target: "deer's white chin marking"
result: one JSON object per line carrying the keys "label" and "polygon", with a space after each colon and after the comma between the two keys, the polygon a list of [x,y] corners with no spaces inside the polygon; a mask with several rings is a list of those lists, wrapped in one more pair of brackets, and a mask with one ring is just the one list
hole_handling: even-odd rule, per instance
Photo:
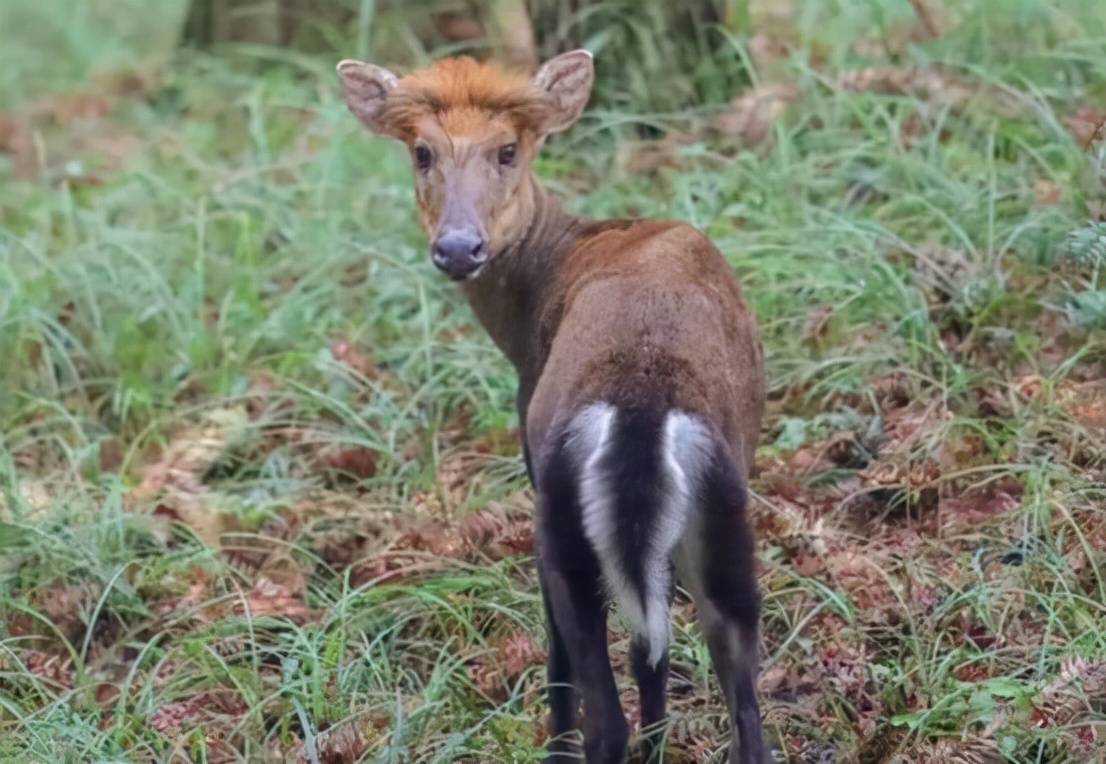
{"label": "deer's white chin marking", "polygon": [[490,260],[490,258],[464,277],[463,281],[474,281],[484,272]]}

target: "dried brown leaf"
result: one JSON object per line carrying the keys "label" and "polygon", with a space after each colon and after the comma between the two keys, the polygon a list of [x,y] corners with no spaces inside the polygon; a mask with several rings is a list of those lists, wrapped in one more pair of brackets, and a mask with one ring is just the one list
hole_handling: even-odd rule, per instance
{"label": "dried brown leaf", "polygon": [[678,154],[681,148],[697,140],[698,136],[688,133],[672,132],[659,139],[627,140],[620,141],[616,149],[615,164],[624,173],[628,175],[648,174],[662,167],[675,167],[679,165]]}
{"label": "dried brown leaf", "polygon": [[903,756],[896,756],[891,759],[892,764],[934,764],[1000,764],[1007,760],[998,749],[995,741],[978,738],[962,740],[943,738],[935,741],[924,741],[917,746],[908,758]]}
{"label": "dried brown leaf", "polygon": [[1074,420],[1087,429],[1106,432],[1106,380],[1094,380],[1083,382],[1066,380],[1057,387],[1056,394],[1057,402]]}
{"label": "dried brown leaf", "polygon": [[[204,480],[205,474],[218,462],[230,445],[246,431],[248,420],[245,406],[209,411],[200,424],[183,428],[174,435],[158,460],[140,469],[141,482],[126,496],[128,503],[141,504],[157,500],[152,515],[171,522],[187,524],[205,544],[214,548],[219,548],[222,534],[226,529],[227,518],[213,507],[216,502]],[[166,530],[161,534],[164,541],[169,536]]]}
{"label": "dried brown leaf", "polygon": [[216,463],[227,447],[247,427],[248,421],[245,409],[240,407],[213,410],[206,414],[201,424],[184,428],[175,434],[159,460],[141,469],[141,482],[130,494],[131,500],[142,501],[154,497],[160,491],[168,487],[190,494],[204,493],[203,475]]}
{"label": "dried brown leaf", "polygon": [[791,83],[769,83],[746,91],[735,97],[724,111],[716,117],[712,123],[713,129],[725,136],[737,139],[743,146],[756,146],[772,136],[774,127],[789,104],[798,98],[798,87]]}
{"label": "dried brown leaf", "polygon": [[320,732],[315,741],[319,764],[353,764],[361,759],[368,746],[368,742],[355,724],[347,722]]}
{"label": "dried brown leaf", "polygon": [[147,719],[148,726],[170,741],[174,741],[189,734],[198,727],[203,730],[207,762],[226,764],[240,760],[240,755],[233,745],[232,733],[238,725],[238,721],[248,709],[238,693],[229,688],[214,688],[202,691],[186,699],[158,706]]}
{"label": "dried brown leaf", "polygon": [[1019,498],[1023,490],[1021,485],[1015,481],[996,481],[980,489],[969,491],[958,496],[942,497],[940,501],[940,509],[943,521],[953,525],[971,526],[1000,514],[1016,509],[1020,503]]}
{"label": "dried brown leaf", "polygon": [[933,0],[909,0],[914,12],[929,38],[937,38],[944,32],[946,21],[943,14],[943,9]]}
{"label": "dried brown leaf", "polygon": [[516,630],[507,635],[498,647],[498,651],[503,660],[503,669],[507,678],[512,679],[516,678],[529,668],[542,665],[545,660],[545,652],[543,648],[536,644],[528,633],[520,630]]}
{"label": "dried brown leaf", "polygon": [[533,521],[530,515],[522,511],[513,511],[499,504],[492,504],[486,509],[467,515],[460,524],[460,533],[473,552],[480,552],[493,559],[497,559],[520,554],[531,554],[534,548]]}
{"label": "dried brown leaf", "polygon": [[484,695],[500,701],[506,698],[510,684],[518,679],[529,668],[542,665],[545,660],[544,648],[536,644],[528,633],[516,629],[493,643],[491,653],[481,655],[469,663],[469,673],[475,685]]}
{"label": "dried brown leaf", "polygon": [[333,445],[324,448],[319,452],[318,457],[320,464],[327,468],[338,472],[346,476],[358,479],[367,479],[372,477],[376,474],[378,457],[377,452],[364,446],[355,445],[351,446],[341,446]]}
{"label": "dried brown leaf", "polygon": [[1082,103],[1075,111],[1064,119],[1065,124],[1078,144],[1087,149],[1104,135],[1106,131],[1106,109]]}
{"label": "dried brown leaf", "polygon": [[27,671],[47,681],[56,689],[69,689],[73,687],[74,672],[71,656],[53,654],[38,650],[30,650],[23,653],[21,657]]}
{"label": "dried brown leaf", "polygon": [[1017,116],[1024,111],[1023,105],[1011,94],[987,84],[974,81],[958,73],[935,67],[905,67],[881,65],[842,72],[837,79],[838,86],[843,90],[855,92],[872,92],[887,95],[910,95],[925,102],[958,109],[971,105],[975,107],[984,106],[1003,116]]}
{"label": "dried brown leaf", "polygon": [[251,617],[270,616],[287,618],[298,624],[318,619],[321,615],[320,611],[307,607],[300,596],[295,595],[288,587],[276,583],[263,576],[258,578],[253,587],[246,595],[244,604],[240,601],[235,604],[235,611],[243,614],[248,613]]}
{"label": "dried brown leaf", "polygon": [[369,356],[346,339],[336,339],[330,343],[330,352],[335,361],[344,365],[362,377],[368,379],[373,379],[379,376],[379,369]]}
{"label": "dried brown leaf", "polygon": [[1033,182],[1033,192],[1035,203],[1040,206],[1050,206],[1058,204],[1062,201],[1064,194],[1064,190],[1062,186],[1049,179],[1039,178]]}
{"label": "dried brown leaf", "polygon": [[32,604],[60,631],[71,641],[76,641],[85,634],[86,624],[84,618],[93,608],[98,597],[98,587],[88,582],[74,584],[61,581],[57,581],[34,592],[31,598]]}

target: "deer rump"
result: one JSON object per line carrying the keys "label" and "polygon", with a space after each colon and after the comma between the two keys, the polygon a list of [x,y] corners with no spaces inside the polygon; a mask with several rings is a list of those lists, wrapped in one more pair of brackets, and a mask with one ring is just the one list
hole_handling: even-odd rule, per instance
{"label": "deer rump", "polygon": [[[670,638],[669,604],[671,595],[673,559],[697,505],[702,479],[714,458],[715,441],[706,426],[697,418],[676,410],[620,409],[605,403],[594,403],[583,408],[567,427],[562,458],[568,458],[575,470],[582,529],[599,560],[608,597],[615,602],[636,638],[647,647],[647,662],[655,667],[666,652]],[[693,572],[686,570],[681,575],[690,578]]]}

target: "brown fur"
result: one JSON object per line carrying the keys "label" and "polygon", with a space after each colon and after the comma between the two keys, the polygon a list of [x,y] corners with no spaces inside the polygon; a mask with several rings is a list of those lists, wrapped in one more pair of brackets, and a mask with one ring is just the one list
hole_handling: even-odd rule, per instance
{"label": "brown fur", "polygon": [[[577,50],[552,59],[531,80],[467,58],[443,60],[398,80],[385,70],[352,61],[339,66],[350,107],[371,129],[403,139],[413,150],[418,211],[440,268],[461,282],[475,314],[519,373],[518,405],[527,465],[537,493],[538,562],[549,623],[550,736],[562,736],[577,725],[578,690],[585,703],[584,748],[590,764],[623,762],[628,732],[606,652],[606,606],[600,591],[600,551],[586,539],[581,467],[568,458],[575,419],[588,405],[601,402],[617,411],[618,441],[602,456],[625,559],[640,560],[651,551],[643,531],[664,505],[654,438],[676,410],[699,421],[709,432],[710,463],[702,461],[693,529],[687,529],[693,593],[738,740],[730,751],[730,764],[765,761],[755,689],[758,611],[752,534],[746,518],[746,480],[760,428],[765,396],[762,353],[757,328],[731,268],[706,236],[683,222],[647,220],[585,220],[568,213],[536,183],[528,165],[548,133],[569,127],[585,106],[593,75],[590,54]],[[663,720],[666,661],[648,663],[640,641],[633,642],[631,663],[640,691],[643,728]],[[458,231],[479,231],[478,250],[465,241],[455,260],[443,261],[443,241]],[[571,742],[553,741],[550,762],[573,750]],[[517,149],[517,161],[499,159],[505,146]]]}
{"label": "brown fur", "polygon": [[654,405],[666,410],[680,409],[719,424],[735,452],[745,455],[748,468],[758,435],[763,397],[761,353],[754,323],[730,268],[709,240],[687,224],[663,221],[639,221],[621,231],[607,231],[578,242],[567,257],[557,286],[563,291],[564,316],[545,372],[580,400],[599,398],[618,406]]}
{"label": "brown fur", "polygon": [[732,270],[708,239],[689,225],[680,222],[647,220],[585,221],[567,214],[538,188],[537,212],[526,239],[492,264],[486,274],[465,289],[476,312],[497,343],[513,361],[520,374],[520,406],[530,451],[540,452],[559,412],[573,412],[590,401],[602,400],[617,406],[660,406],[700,414],[716,424],[748,470],[759,432],[764,399],[762,356],[755,320],[746,307]]}
{"label": "brown fur", "polygon": [[536,130],[547,114],[547,105],[541,93],[535,89],[528,76],[506,70],[492,64],[479,62],[469,57],[440,59],[428,67],[411,73],[400,79],[398,86],[389,96],[381,118],[392,133],[407,141],[411,139],[421,118],[432,114],[450,135],[471,135],[479,133],[495,118],[506,118],[520,132]]}
{"label": "brown fur", "polygon": [[[700,619],[726,699],[735,738],[728,760],[732,764],[766,763],[755,691],[758,611],[752,534],[746,515],[745,485],[759,434],[765,399],[762,353],[755,320],[747,308],[731,268],[707,238],[687,224],[668,221],[585,221],[565,213],[556,202],[535,186],[534,214],[526,236],[492,261],[480,277],[464,287],[477,316],[519,372],[518,405],[527,462],[538,493],[537,533],[542,580],[572,581],[564,589],[543,585],[543,597],[562,633],[551,631],[549,682],[571,682],[583,694],[586,712],[602,722],[583,729],[587,762],[623,762],[626,729],[607,664],[585,656],[606,653],[606,613],[593,600],[599,571],[587,552],[580,514],[573,514],[571,492],[558,495],[559,459],[570,423],[588,405],[601,402],[632,418],[643,412],[681,411],[703,420],[724,441],[733,464],[727,478],[717,475],[703,487],[704,508],[698,561],[706,584],[693,593],[701,613],[716,614]],[[665,665],[651,670],[631,644],[632,665],[638,684],[643,728],[663,721]],[[549,734],[555,738],[575,726],[575,697],[550,690]],[[635,439],[615,444],[627,460],[649,450],[650,444]],[[557,745],[546,762],[560,761],[574,749]],[[576,661],[589,661],[595,673],[571,673]],[[645,743],[640,760],[651,760],[652,743]],[[578,619],[566,619],[565,612],[581,613]]]}

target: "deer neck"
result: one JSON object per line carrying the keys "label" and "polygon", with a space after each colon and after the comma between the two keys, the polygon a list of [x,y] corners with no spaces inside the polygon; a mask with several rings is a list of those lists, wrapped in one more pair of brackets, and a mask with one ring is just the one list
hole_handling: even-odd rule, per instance
{"label": "deer neck", "polygon": [[558,283],[557,275],[564,259],[577,239],[582,220],[564,210],[559,200],[544,190],[532,176],[521,192],[531,194],[533,214],[523,236],[506,250],[492,259],[477,279],[464,283],[464,291],[477,317],[495,343],[514,365],[519,375],[521,396],[525,396],[536,380],[548,354],[548,338],[552,336],[547,309],[553,302]]}

